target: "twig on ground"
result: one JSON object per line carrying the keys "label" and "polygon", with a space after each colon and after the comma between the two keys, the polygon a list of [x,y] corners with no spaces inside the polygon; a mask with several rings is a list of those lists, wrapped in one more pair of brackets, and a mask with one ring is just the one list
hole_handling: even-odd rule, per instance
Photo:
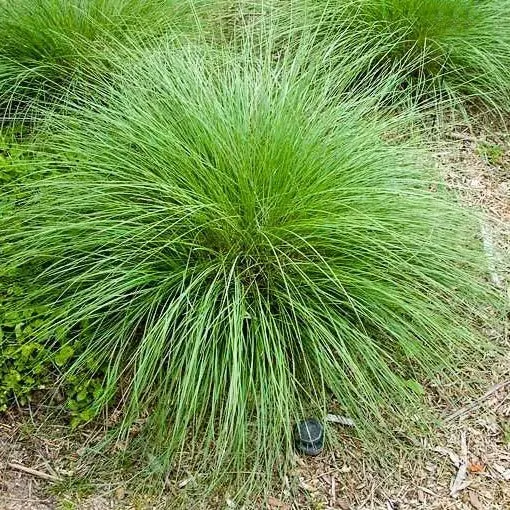
{"label": "twig on ground", "polygon": [[450,497],[457,497],[458,493],[469,486],[469,482],[466,482],[467,474],[468,455],[466,433],[465,431],[462,431],[461,436],[461,450],[460,461],[455,479],[452,485],[450,493]]}
{"label": "twig on ground", "polygon": [[491,388],[484,394],[473,402],[444,418],[443,422],[447,423],[452,421],[458,418],[469,414],[481,406],[481,404],[491,396],[498,391],[505,388],[506,386],[510,385],[510,380],[508,380],[497,384]]}
{"label": "twig on ground", "polygon": [[466,133],[451,132],[447,134],[449,138],[462,141],[477,142],[478,138],[474,136],[470,135]]}
{"label": "twig on ground", "polygon": [[328,422],[342,425],[350,427],[354,427],[355,426],[355,422],[351,419],[350,418],[338,415],[331,414],[327,414],[324,421]]}
{"label": "twig on ground", "polygon": [[39,478],[51,481],[58,482],[62,479],[57,476],[46,473],[29,467],[24,466],[20,464],[8,462],[7,465],[11,469],[23,472]]}

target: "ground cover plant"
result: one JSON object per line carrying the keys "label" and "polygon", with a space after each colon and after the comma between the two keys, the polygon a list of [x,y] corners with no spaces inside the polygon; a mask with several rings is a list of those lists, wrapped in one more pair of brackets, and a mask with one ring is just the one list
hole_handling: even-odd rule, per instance
{"label": "ground cover plant", "polygon": [[151,40],[163,35],[186,30],[194,26],[193,5],[185,0],[149,0],[145,1],[129,0],[7,0],[0,3],[0,106],[9,118],[17,112],[20,119],[28,106],[36,100],[52,100],[66,94],[72,83],[105,72],[106,61],[114,55],[125,61],[139,44],[149,45]]}
{"label": "ground cover plant", "polygon": [[[91,404],[101,391],[100,379],[84,374],[75,374],[65,377],[66,370],[78,356],[86,339],[86,329],[81,327],[80,339],[70,339],[67,330],[57,327],[49,332],[45,343],[41,337],[33,334],[43,323],[42,317],[51,315],[51,309],[35,303],[23,303],[23,296],[34,288],[34,279],[40,269],[29,263],[22,270],[4,265],[0,268],[0,411],[5,411],[13,403],[24,406],[31,402],[49,402],[53,396],[60,403],[64,402],[70,424],[74,426],[88,422],[94,415]],[[14,125],[8,129],[4,127],[0,136],[0,215],[15,215],[17,204],[23,201],[22,180],[29,178],[30,162],[34,150],[32,136],[20,125]],[[8,245],[4,244],[0,248],[0,258],[4,255]],[[60,381],[60,390],[56,392],[56,381]],[[52,337],[50,350],[47,340]]]}
{"label": "ground cover plant", "polygon": [[386,141],[388,134],[402,128],[403,118],[376,119],[371,98],[345,95],[339,103],[331,105],[331,83],[291,62],[227,56],[220,62],[193,48],[147,54],[143,62],[94,90],[97,103],[70,101],[48,120],[46,144],[31,158],[34,177],[21,184],[24,201],[1,218],[0,239],[6,247],[2,267],[21,270],[27,263],[41,268],[24,302],[47,306],[53,311],[33,333],[49,351],[65,347],[46,333],[62,327],[69,343],[79,338],[81,321],[86,320],[87,340],[69,372],[82,370],[91,358],[104,372],[96,412],[116,398],[122,417],[114,436],[129,440],[134,425],[139,429],[132,445],[151,470],[194,471],[200,481],[207,467],[209,487],[223,477],[235,477],[240,484],[266,480],[291,457],[294,423],[310,415],[324,416],[332,402],[357,422],[357,431],[364,439],[386,436],[420,410],[421,382],[441,369],[449,372],[463,356],[485,349],[477,328],[484,321],[480,303],[491,299],[491,291],[483,281],[486,263],[476,239],[478,224],[443,191],[434,174],[413,163],[421,159],[411,143]]}
{"label": "ground cover plant", "polygon": [[271,16],[274,20],[280,19],[281,32],[289,37],[293,33],[312,35],[318,44],[330,45],[334,50],[331,55],[363,55],[365,60],[365,73],[383,80],[389,75],[400,74],[402,78],[396,96],[400,101],[406,93],[413,99],[449,101],[463,108],[472,103],[497,112],[508,112],[510,101],[510,3],[506,0],[362,0],[299,0],[281,3],[277,0],[272,7]]}

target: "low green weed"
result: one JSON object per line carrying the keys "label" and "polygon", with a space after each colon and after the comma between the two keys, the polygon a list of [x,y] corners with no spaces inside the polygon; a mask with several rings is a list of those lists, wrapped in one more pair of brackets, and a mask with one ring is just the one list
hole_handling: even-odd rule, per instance
{"label": "low green weed", "polygon": [[[101,379],[90,378],[78,373],[64,375],[83,350],[84,335],[81,340],[70,340],[65,328],[57,326],[45,336],[39,332],[40,327],[47,321],[51,311],[48,307],[24,303],[22,297],[33,290],[37,271],[30,264],[22,270],[2,265],[0,272],[0,411],[4,411],[13,403],[23,406],[35,401],[50,400],[59,384],[59,401],[64,400],[72,427],[91,421],[95,414],[92,404],[102,391]],[[29,160],[33,153],[30,147],[29,136],[23,134],[23,130],[19,125],[0,131],[0,213],[16,215],[17,203],[22,201],[21,184],[30,165]],[[0,249],[0,257],[9,248],[4,244]],[[47,346],[51,338],[53,342],[51,350]]]}
{"label": "low green weed", "polygon": [[97,415],[92,403],[102,395],[103,390],[100,378],[90,378],[78,373],[64,375],[83,350],[83,341],[70,340],[64,329],[57,327],[53,333],[45,337],[36,333],[51,312],[44,307],[38,306],[20,306],[19,302],[22,295],[30,290],[25,278],[18,278],[13,274],[8,275],[2,273],[0,279],[0,411],[4,411],[14,402],[22,406],[34,401],[50,400],[54,395],[57,384],[60,388],[58,402],[64,401],[70,418],[70,423],[72,427],[88,422]]}
{"label": "low green weed", "polygon": [[501,145],[492,143],[482,142],[476,148],[476,153],[480,155],[485,161],[491,165],[495,166],[502,165],[505,154],[505,149]]}

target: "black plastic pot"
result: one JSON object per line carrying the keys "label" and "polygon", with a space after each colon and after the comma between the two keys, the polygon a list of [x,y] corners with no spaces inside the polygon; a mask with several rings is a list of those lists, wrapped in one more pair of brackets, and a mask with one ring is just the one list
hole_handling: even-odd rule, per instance
{"label": "black plastic pot", "polygon": [[297,424],[295,432],[295,442],[297,451],[302,454],[309,456],[316,456],[322,452],[324,445],[324,427],[317,419],[308,419]]}

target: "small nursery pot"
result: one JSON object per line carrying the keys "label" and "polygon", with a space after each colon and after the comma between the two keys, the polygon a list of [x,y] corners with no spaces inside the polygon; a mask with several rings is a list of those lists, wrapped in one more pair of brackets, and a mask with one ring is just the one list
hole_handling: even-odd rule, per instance
{"label": "small nursery pot", "polygon": [[295,441],[296,449],[302,454],[310,456],[316,456],[322,452],[324,444],[324,426],[317,420],[313,418],[297,423],[295,433]]}

